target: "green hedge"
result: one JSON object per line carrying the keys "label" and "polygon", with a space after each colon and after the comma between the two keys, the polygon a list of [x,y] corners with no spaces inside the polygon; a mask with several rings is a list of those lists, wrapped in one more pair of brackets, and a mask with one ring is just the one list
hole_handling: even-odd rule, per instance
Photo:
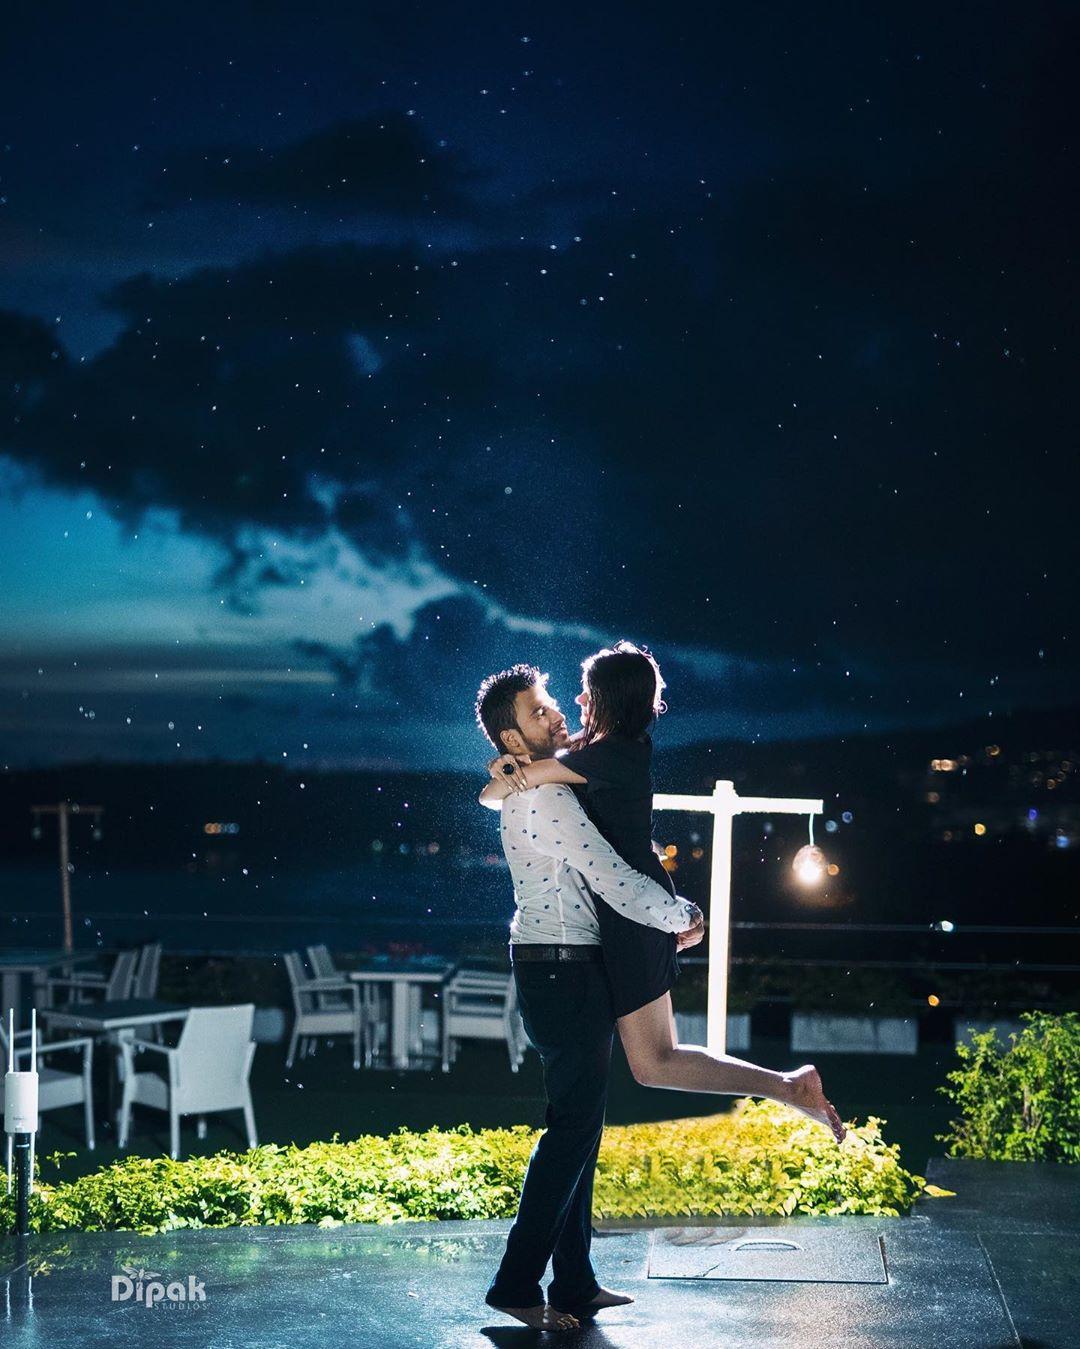
{"label": "green hedge", "polygon": [[1057,1016],[1044,1012],[1024,1011],[1019,1018],[1026,1023],[1020,1033],[1010,1033],[1008,1045],[1000,1039],[995,1028],[973,1035],[971,1044],[957,1044],[956,1051],[962,1065],[947,1074],[947,1084],[936,1088],[960,1107],[961,1114],[937,1140],[946,1143],[949,1156],[999,1160],[1080,1161],[1080,1014],[1074,1011]]}
{"label": "green hedge", "polygon": [[[706,1012],[708,1007],[708,963],[690,964],[683,962],[677,979],[672,989],[672,1002],[674,1011],[690,1014]],[[749,967],[741,965],[732,965],[729,972],[727,995],[727,1010],[729,1014],[751,1013],[761,1000],[764,992]]]}
{"label": "green hedge", "polygon": [[[67,1183],[37,1185],[31,1199],[31,1224],[34,1231],[129,1230],[148,1233],[188,1228],[289,1224],[388,1223],[405,1220],[500,1219],[514,1216],[525,1169],[539,1132],[525,1125],[478,1131],[464,1124],[454,1130],[398,1133],[296,1147],[267,1144],[248,1151],[185,1159],[130,1157]],[[908,1211],[926,1183],[900,1166],[898,1145],[884,1143],[877,1116],[852,1129],[840,1148],[825,1128],[775,1103],[742,1098],[728,1114],[607,1128],[601,1148],[594,1188],[594,1216],[613,1219],[664,1215],[855,1214],[898,1216]],[[12,1230],[13,1197],[0,1197],[0,1227]]]}

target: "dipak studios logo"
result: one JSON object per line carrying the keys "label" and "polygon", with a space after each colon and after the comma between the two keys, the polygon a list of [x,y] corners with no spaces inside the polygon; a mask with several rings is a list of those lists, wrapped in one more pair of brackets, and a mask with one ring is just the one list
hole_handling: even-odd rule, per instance
{"label": "dipak studios logo", "polygon": [[116,1302],[135,1302],[147,1308],[186,1309],[206,1307],[205,1284],[190,1274],[183,1280],[174,1278],[165,1283],[163,1274],[136,1266],[121,1265],[122,1274],[114,1274],[111,1279],[111,1301]]}

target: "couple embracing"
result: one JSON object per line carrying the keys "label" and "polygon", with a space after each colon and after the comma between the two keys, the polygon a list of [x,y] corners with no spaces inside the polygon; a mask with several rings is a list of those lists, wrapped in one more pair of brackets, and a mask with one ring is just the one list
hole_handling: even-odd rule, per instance
{"label": "couple embracing", "polygon": [[[817,1069],[807,1064],[784,1074],[677,1040],[670,993],[679,971],[676,952],[700,942],[705,932],[702,910],[677,894],[652,845],[651,727],[664,708],[664,683],[653,655],[627,641],[588,657],[582,664],[581,731],[573,737],[541,671],[522,664],[484,679],[476,699],[477,722],[497,752],[480,801],[501,813],[501,839],[514,887],[515,913],[510,926],[510,955],[523,1027],[542,1061],[547,1104],[544,1129],[532,1152],[503,1258],[486,1294],[487,1304],[534,1328],[570,1331],[601,1309],[634,1301],[599,1284],[590,1258],[593,1180],[605,1119],[610,1059],[616,1029],[635,1079],[644,1085],[686,1091],[764,1097],[786,1104],[826,1126],[841,1143],[846,1129],[824,1094]],[[553,1271],[546,1300],[541,1283],[550,1259]]]}

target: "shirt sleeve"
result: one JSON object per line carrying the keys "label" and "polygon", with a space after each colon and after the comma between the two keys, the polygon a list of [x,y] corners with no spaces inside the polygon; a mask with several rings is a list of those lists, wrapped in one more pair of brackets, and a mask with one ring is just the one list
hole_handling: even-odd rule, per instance
{"label": "shirt sleeve", "polygon": [[600,785],[616,785],[626,776],[626,767],[618,748],[606,737],[582,748],[558,755],[558,761],[587,780],[591,788]]}
{"label": "shirt sleeve", "polygon": [[532,846],[539,852],[572,867],[580,873],[595,894],[632,921],[668,932],[683,932],[692,925],[697,906],[671,894],[657,882],[630,867],[598,832],[569,788],[558,784],[547,784],[537,789],[536,803],[528,817]]}

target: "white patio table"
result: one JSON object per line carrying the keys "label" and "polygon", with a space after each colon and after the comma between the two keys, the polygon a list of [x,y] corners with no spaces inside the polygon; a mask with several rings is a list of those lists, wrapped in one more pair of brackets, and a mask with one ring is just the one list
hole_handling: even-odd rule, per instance
{"label": "white patio table", "polygon": [[[40,1013],[40,1018],[52,1028],[76,1030],[85,1034],[102,1035],[113,1041],[123,1038],[132,1039],[136,1029],[186,1019],[190,1007],[156,999],[127,999],[78,1004],[77,1008],[47,1009]],[[119,1070],[119,1062],[108,1072],[106,1116],[112,1118],[115,1104],[114,1079]]]}
{"label": "white patio table", "polygon": [[415,1065],[411,1050],[415,1047],[422,1053],[422,1043],[420,1039],[420,1010],[423,984],[444,984],[457,967],[457,961],[435,956],[391,957],[374,956],[366,959],[356,968],[346,972],[348,978],[357,982],[389,983],[391,993],[391,1016],[390,1035],[391,1063],[397,1069],[407,1069]]}

